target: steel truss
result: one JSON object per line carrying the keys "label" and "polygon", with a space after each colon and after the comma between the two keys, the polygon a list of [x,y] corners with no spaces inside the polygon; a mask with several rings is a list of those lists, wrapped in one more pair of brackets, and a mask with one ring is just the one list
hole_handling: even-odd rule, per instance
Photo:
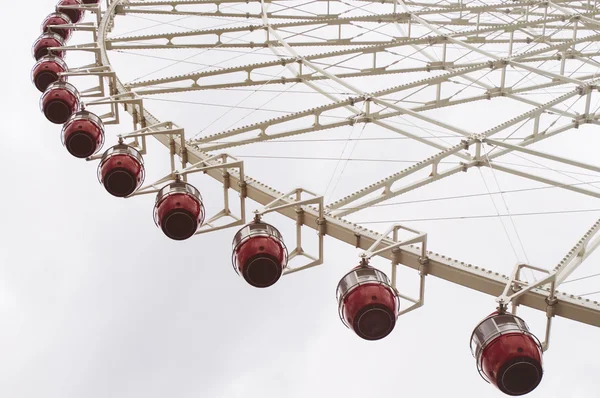
{"label": "steel truss", "polygon": [[[242,208],[246,196],[264,206],[262,213],[275,211],[319,232],[319,256],[306,255],[298,242],[296,255],[305,255],[311,261],[306,268],[323,262],[323,234],[366,250],[364,257],[380,256],[389,259],[393,265],[401,264],[421,272],[421,293],[418,299],[405,298],[413,303],[412,310],[423,303],[424,275],[432,275],[469,288],[499,297],[500,304],[523,305],[546,312],[549,320],[555,315],[600,327],[600,304],[555,291],[559,284],[600,245],[596,236],[600,223],[596,222],[553,271],[529,265],[519,265],[511,277],[426,250],[426,235],[416,231],[417,238],[403,242],[397,239],[397,225],[382,235],[346,221],[343,217],[422,186],[477,167],[485,167],[598,198],[600,191],[574,186],[497,163],[496,159],[511,153],[521,153],[583,170],[600,172],[600,167],[529,148],[534,144],[584,124],[600,124],[600,114],[591,108],[592,98],[598,90],[596,73],[574,76],[567,71],[570,62],[598,67],[599,48],[586,50],[589,44],[600,40],[596,4],[568,0],[503,3],[472,6],[468,4],[437,4],[435,8],[425,9],[417,2],[376,1],[393,5],[394,13],[344,17],[330,12],[320,15],[298,15],[294,7],[285,8],[276,1],[261,1],[259,13],[222,12],[219,6],[246,1],[224,0],[213,11],[192,11],[189,6],[214,5],[210,0],[125,2],[121,0],[107,0],[108,7],[99,22],[96,42],[78,47],[94,51],[100,60],[97,66],[112,72],[107,51],[116,49],[221,48],[270,48],[277,60],[125,84],[115,77],[109,102],[114,103],[120,98],[143,101],[145,95],[200,90],[300,82],[329,98],[330,103],[197,139],[174,139],[172,134],[151,134],[171,150],[172,172],[162,180],[148,186],[139,193],[154,192],[160,183],[198,169],[225,185],[225,199],[229,188],[241,193]],[[326,206],[317,194],[307,201],[301,198],[304,188],[285,195],[247,176],[238,161],[210,155],[211,151],[356,124],[370,123],[438,149],[436,154]],[[115,14],[157,14],[173,16],[218,16],[262,19],[262,23],[241,27],[108,38]],[[507,97],[526,106],[527,111],[486,131],[468,131],[435,118],[427,111],[496,97]],[[366,92],[351,82],[352,77],[410,73],[427,72],[433,76],[373,92]],[[459,144],[447,146],[392,124],[388,121],[398,116],[414,118],[460,138]],[[342,27],[357,23],[387,23],[396,27],[398,34],[385,40],[365,42],[342,34]],[[292,27],[305,27],[311,31],[322,26],[337,26],[340,31],[338,37],[325,43],[321,40],[300,41],[281,32]],[[402,67],[397,63],[378,64],[377,53],[415,48],[423,55],[421,67]],[[140,104],[124,106],[141,128],[131,133],[131,137],[143,136],[147,128],[164,125]],[[409,99],[414,90],[436,87],[430,99],[415,107],[393,99],[389,95],[405,93]],[[372,67],[350,72],[333,72],[333,67],[350,61],[355,57],[372,57]],[[263,42],[222,43],[226,34],[263,32]],[[313,83],[320,80],[335,82],[352,93],[346,99],[326,92]],[[525,98],[524,93],[541,91],[557,87],[565,92],[544,103]],[[521,123],[528,123],[528,132],[515,143],[509,145],[501,136]],[[448,86],[458,80],[480,90],[480,95],[458,96]],[[262,70],[276,66],[284,68],[291,77],[257,79]],[[525,267],[549,274],[530,284],[520,279],[520,270]],[[482,43],[507,43],[508,51],[503,55],[492,54],[477,46]],[[532,84],[509,83],[507,68],[519,69]],[[301,47],[340,46],[341,50],[301,55]],[[240,73],[245,77],[226,83],[210,82],[211,77]],[[217,38],[212,42],[173,43],[178,38],[212,37]],[[460,158],[461,165],[444,169],[439,162],[448,157]],[[305,128],[294,127],[293,122],[311,116],[314,122]],[[349,116],[328,122],[327,114],[342,110]],[[348,57],[334,65],[322,66],[328,58]],[[478,55],[479,60],[468,62],[462,60],[465,53]],[[428,178],[410,179],[421,170],[429,170]],[[484,83],[482,74],[494,74],[496,82]],[[417,37],[417,28],[428,28],[430,34]],[[182,157],[181,172],[175,167],[174,156]],[[545,63],[557,64],[556,71],[539,67]],[[541,44],[541,48],[533,49],[525,45],[533,42]],[[446,14],[457,17],[444,20],[434,19]],[[245,222],[243,213],[232,225]],[[563,123],[547,122],[557,116]],[[280,6],[278,10],[268,12],[269,6]],[[270,23],[272,19],[286,22]]]}

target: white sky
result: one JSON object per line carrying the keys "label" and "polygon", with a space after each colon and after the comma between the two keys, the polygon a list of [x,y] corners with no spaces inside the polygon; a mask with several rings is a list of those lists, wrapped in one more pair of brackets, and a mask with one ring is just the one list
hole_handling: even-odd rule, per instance
{"label": "white sky", "polygon": [[[39,94],[28,78],[33,61],[29,48],[39,33],[39,24],[54,6],[51,0],[29,0],[26,11],[22,5],[10,4],[3,66],[5,94],[0,99],[4,145],[0,159],[1,205],[5,210],[0,235],[0,396],[13,398],[250,397],[407,397],[454,396],[479,398],[504,396],[479,377],[468,344],[473,327],[495,307],[493,298],[429,277],[424,308],[400,318],[393,333],[382,341],[364,342],[343,327],[337,315],[335,288],[340,277],[357,262],[357,251],[328,237],[325,266],[286,277],[270,289],[257,290],[245,285],[230,267],[231,240],[235,230],[220,231],[183,242],[168,241],[152,223],[153,196],[122,200],[110,197],[96,181],[96,164],[71,158],[60,143],[60,127],[47,123],[38,107]],[[599,332],[595,328],[556,317],[549,351],[544,356],[545,375],[541,385],[529,397],[597,397],[600,386],[596,371],[600,363]],[[430,249],[508,273],[515,260],[500,224],[487,220],[414,224],[429,233]],[[552,267],[594,221],[598,213],[521,218],[516,222],[529,258],[537,265]],[[303,177],[323,193],[329,179],[313,177],[333,167],[331,162],[272,162],[247,160],[247,173],[255,177],[282,183],[281,191],[300,184]],[[354,217],[358,220],[413,219],[424,215],[466,214],[490,214],[490,203],[471,202],[451,207],[389,209]],[[509,199],[512,212],[549,207],[558,209],[597,208],[597,201],[552,191],[543,196]],[[554,148],[596,158],[597,128],[582,129],[554,143]],[[187,113],[183,124],[204,121],[215,108],[185,108],[148,100],[146,106],[158,115]],[[348,165],[335,195],[353,189],[352,179],[361,184],[376,178],[369,176],[369,165]],[[403,150],[362,147],[353,156],[413,159],[407,143]],[[193,183],[202,190],[209,211],[218,210],[219,186],[206,177],[198,177]],[[483,191],[480,176],[455,189],[453,183],[432,188],[425,196]],[[140,75],[143,68],[158,69],[160,64],[132,62],[124,55],[114,61],[127,75]],[[543,336],[543,314],[522,308],[521,313],[538,336]],[[165,158],[157,155],[147,159],[149,179],[165,174]],[[597,277],[567,290],[579,294],[600,290]],[[598,254],[591,257],[575,277],[597,273]],[[337,158],[341,147],[310,146],[310,155],[331,154]],[[240,149],[237,154],[273,154],[273,148],[258,146],[250,150]],[[403,283],[413,290],[417,275],[402,270]],[[200,92],[195,100],[216,103],[219,94]],[[271,220],[286,234],[292,224],[275,216]],[[110,128],[106,147],[114,141],[114,135],[130,127]],[[386,175],[406,166],[394,164],[380,172]],[[86,42],[85,33],[78,33],[72,42]],[[377,261],[373,264],[387,270],[387,264]],[[69,55],[68,62],[84,59]]]}

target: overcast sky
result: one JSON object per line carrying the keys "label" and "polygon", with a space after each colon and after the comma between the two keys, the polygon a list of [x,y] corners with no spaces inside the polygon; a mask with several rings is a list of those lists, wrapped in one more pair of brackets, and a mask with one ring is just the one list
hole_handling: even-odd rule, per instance
{"label": "overcast sky", "polygon": [[[425,307],[399,319],[393,333],[379,342],[364,342],[344,327],[338,317],[335,290],[339,278],[357,262],[357,250],[327,237],[325,265],[281,279],[273,288],[259,290],[247,286],[230,265],[232,230],[220,231],[181,242],[168,241],[154,225],[152,217],[153,196],[123,200],[110,197],[96,181],[96,163],[71,158],[60,143],[60,128],[46,121],[39,109],[39,93],[29,81],[33,60],[30,49],[44,17],[53,9],[52,0],[29,0],[25,10],[22,3],[9,5],[2,68],[5,93],[0,97],[3,145],[0,161],[1,205],[5,210],[0,235],[0,396],[14,398],[251,397],[419,397],[442,396],[478,398],[504,396],[480,378],[469,350],[469,340],[473,327],[494,308],[494,298],[428,277]],[[541,385],[529,397],[597,397],[600,384],[596,371],[600,365],[599,330],[557,317],[552,332],[551,348],[544,356],[545,375]],[[441,252],[452,245],[452,257],[508,272],[516,261],[499,223],[473,220],[450,223],[413,224],[429,232],[430,249]],[[594,221],[599,213],[533,217],[517,223],[526,251],[536,265],[552,268]],[[301,167],[316,174],[332,169],[332,163],[283,163],[275,176],[273,163],[256,161],[245,169],[252,177],[280,180],[283,190],[299,185]],[[553,191],[528,200],[538,201],[534,208],[556,203],[555,209],[597,208],[597,201]],[[554,144],[556,148],[597,156],[597,128],[589,128]],[[210,213],[218,210],[219,186],[202,175],[192,181],[203,193]],[[397,213],[391,208],[378,214],[356,215],[356,219],[417,218],[429,210],[414,208]],[[539,337],[543,336],[544,314],[523,308],[520,313]],[[357,171],[350,164],[337,190],[350,192],[352,177],[368,180],[368,167]],[[134,63],[124,55],[114,64],[129,65],[122,73],[139,76],[142,68],[158,69],[160,65]],[[149,178],[165,175],[165,157],[148,155]],[[159,114],[192,112],[150,100],[145,106]],[[574,277],[597,273],[600,256],[594,254]],[[597,278],[565,289],[581,295],[599,286]],[[454,211],[476,208],[478,214],[493,211],[489,202],[461,204]],[[482,192],[481,180],[478,174],[457,192]],[[403,270],[400,275],[408,289],[415,289],[416,273]],[[274,215],[270,220],[290,236],[293,224]],[[114,142],[115,134],[131,128],[126,123],[109,131],[106,147]],[[339,155],[340,148],[320,147],[310,153]],[[451,185],[442,185],[427,193],[455,194]],[[210,107],[199,110],[198,120],[216,110]],[[390,150],[390,155],[411,159],[412,154]],[[272,153],[264,147],[237,154]],[[323,177],[315,189],[325,190],[329,179]],[[78,32],[73,42],[85,42],[88,37]],[[202,92],[199,100],[212,101],[211,93]],[[354,155],[369,158],[370,147]],[[389,265],[375,260],[374,265],[388,271]],[[451,210],[437,207],[435,216]],[[383,174],[401,167],[393,164]]]}

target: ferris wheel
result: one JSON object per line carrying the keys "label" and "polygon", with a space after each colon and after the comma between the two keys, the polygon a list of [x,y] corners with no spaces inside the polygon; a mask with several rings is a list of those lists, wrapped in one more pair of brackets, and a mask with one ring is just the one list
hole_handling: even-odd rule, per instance
{"label": "ferris wheel", "polygon": [[[336,292],[340,321],[363,340],[379,340],[392,333],[398,317],[424,305],[426,278],[430,275],[495,297],[488,316],[481,314],[469,341],[481,377],[509,396],[531,393],[543,379],[542,355],[548,348],[553,317],[558,316],[600,327],[600,303],[557,290],[600,245],[600,219],[580,227],[579,237],[555,264],[538,265],[524,259],[506,273],[486,264],[482,267],[431,251],[441,244],[407,220],[375,221],[376,214],[397,197],[413,193],[417,204],[433,201],[418,194],[435,186],[450,190],[467,183],[466,176],[481,176],[487,192],[508,209],[502,177],[542,185],[514,191],[543,190],[545,196],[564,193],[596,203],[599,196],[597,155],[580,140],[565,140],[550,152],[546,143],[600,123],[600,21],[595,0],[520,1],[286,0],[184,0],[140,1],[60,0],[42,24],[42,34],[34,44],[32,81],[41,93],[40,107],[49,122],[62,126],[61,135],[67,153],[79,159],[98,162],[97,177],[109,195],[133,200],[140,195],[155,195],[154,222],[168,239],[185,241],[213,231],[232,229],[232,268],[252,287],[269,288],[283,276],[325,264],[327,240],[333,238],[362,250],[357,262],[344,268]],[[517,312],[520,305],[542,311],[547,323],[543,338],[537,338]],[[212,212],[196,182],[209,177],[221,185],[222,206]],[[516,254],[524,245],[509,211],[501,225]],[[418,273],[417,296],[404,292],[398,278],[400,268]],[[361,159],[360,168],[346,170],[358,143],[365,143],[370,159]],[[408,168],[389,160],[385,168],[379,163],[397,152],[409,157]],[[272,166],[283,158],[304,161],[301,166]],[[284,232],[278,214],[293,221],[290,237]],[[245,149],[276,142],[262,156]],[[335,160],[335,169],[318,167],[310,160]],[[389,274],[373,265],[377,257],[391,264]],[[119,125],[120,135],[108,138],[108,125]],[[344,145],[333,157],[326,141]],[[469,246],[469,238],[456,231],[455,241]],[[229,103],[220,114],[210,107],[221,101]],[[449,210],[443,202],[435,201],[440,215]],[[197,114],[189,111],[186,105],[204,105]],[[165,115],[161,103],[177,104]],[[157,149],[148,138],[152,137],[165,148]],[[373,223],[383,227],[375,231],[364,227]],[[145,158],[154,156],[160,161],[151,163]],[[492,193],[486,181],[500,190]],[[70,57],[85,61],[72,65]],[[81,44],[69,44],[77,35]]]}

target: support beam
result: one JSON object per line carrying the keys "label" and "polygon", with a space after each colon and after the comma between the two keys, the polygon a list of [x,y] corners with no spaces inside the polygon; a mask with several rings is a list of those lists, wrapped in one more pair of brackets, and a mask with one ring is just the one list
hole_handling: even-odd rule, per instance
{"label": "support beam", "polygon": [[488,139],[484,139],[483,142],[492,145],[509,149],[513,151],[519,152],[538,157],[554,161],[576,167],[600,173],[600,167],[562,157],[539,151],[538,151],[523,147],[496,140]]}
{"label": "support beam", "polygon": [[[467,149],[469,145],[476,141],[474,139],[470,139],[438,153],[401,171],[372,184],[333,203],[326,205],[329,214],[341,217],[358,211],[412,190],[419,187],[466,170],[467,164],[452,168],[442,173],[438,173],[437,166],[441,160]],[[429,167],[433,168],[429,177],[409,184],[399,189],[392,189],[392,185],[401,180],[411,175]],[[382,190],[381,195],[358,203],[354,203],[358,200],[378,191]],[[352,204],[352,207],[341,209],[341,207]]]}
{"label": "support beam", "polygon": [[600,191],[593,191],[586,189],[573,185],[568,185],[564,183],[547,178],[539,176],[509,167],[495,163],[487,165],[494,170],[503,172],[546,184],[565,189],[574,192],[597,198],[600,198]]}
{"label": "support beam", "polygon": [[[461,32],[451,35],[428,36],[414,39],[403,39],[370,46],[358,46],[353,48],[303,56],[304,61],[312,62],[333,57],[362,54],[372,54],[380,51],[391,50],[398,47],[422,45],[431,45],[444,42],[447,37],[465,37],[498,31],[498,27]],[[287,56],[276,60],[260,63],[253,63],[234,67],[211,70],[157,79],[129,83],[126,87],[135,88],[157,85],[182,81],[192,81],[193,83],[189,90],[200,89],[201,85],[197,83],[199,79],[210,76],[216,76],[238,72],[245,72],[249,75],[254,71],[265,68],[297,62],[297,57]],[[535,50],[515,54],[511,59],[517,61],[519,65],[524,65],[528,58],[533,58],[537,63],[537,56],[559,50],[563,48],[588,41],[600,40],[600,34],[596,34],[574,40],[566,40],[560,43]],[[162,89],[157,88],[145,92],[139,91],[140,95],[170,92],[168,88]],[[515,25],[532,26],[537,25],[531,21],[527,23],[504,25],[507,29]],[[478,65],[485,64],[484,67],[495,66],[487,62],[476,64]],[[491,56],[489,60],[498,60],[497,56]],[[559,22],[561,18],[549,18]],[[144,48],[153,48],[151,44]],[[262,84],[258,82],[254,84]]]}
{"label": "support beam", "polygon": [[[427,252],[429,275],[494,296],[500,295],[508,279],[506,276],[481,267],[451,259],[433,252]],[[556,315],[595,326],[600,326],[600,304],[559,292],[557,304],[553,307]],[[378,234],[339,218],[331,216],[325,216],[327,234],[336,239],[366,250],[382,237]],[[249,177],[245,178],[246,184],[239,185],[239,176],[232,172],[229,177],[231,188],[237,191],[245,189],[248,197],[261,204],[265,205],[282,196],[282,194]],[[104,15],[99,28],[99,43],[101,51],[101,60],[104,65],[109,65],[106,49],[103,44],[117,7],[124,1],[113,0]],[[534,288],[521,296],[519,304],[543,311],[549,309],[546,300],[549,296],[549,290]],[[420,260],[421,254],[419,248],[407,246],[395,253],[395,260],[406,267],[418,270],[421,266]],[[176,142],[176,150],[179,154],[186,150],[189,162],[194,164],[209,159],[209,155],[188,145],[184,148]],[[307,206],[304,215],[305,225],[315,229],[321,228],[318,211]],[[294,208],[284,208],[279,213],[293,220],[297,219]],[[151,124],[161,123],[145,109],[143,116],[146,123]],[[206,174],[219,181],[223,181],[223,172],[210,170]],[[128,89],[118,80],[115,89],[120,93],[129,93]],[[393,255],[390,250],[379,253],[381,257],[391,260]],[[166,146],[170,145],[169,137],[158,136],[158,140]],[[394,244],[383,239],[383,243]]]}

